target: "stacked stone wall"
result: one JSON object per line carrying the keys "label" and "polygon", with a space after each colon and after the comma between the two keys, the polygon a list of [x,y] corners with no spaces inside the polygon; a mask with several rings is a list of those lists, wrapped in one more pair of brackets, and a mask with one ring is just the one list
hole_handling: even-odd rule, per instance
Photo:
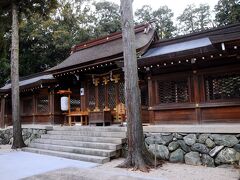
{"label": "stacked stone wall", "polygon": [[240,138],[240,134],[215,134],[185,133],[145,133],[145,143],[149,151],[154,154],[160,159],[161,159],[175,163],[184,163],[192,165],[202,165],[210,167],[214,167],[222,165],[231,164],[239,164],[240,156],[240,144],[239,142]]}
{"label": "stacked stone wall", "polygon": [[[28,145],[33,139],[40,138],[40,137],[42,134],[46,134],[47,132],[47,130],[45,129],[41,129],[27,128],[23,128],[22,131],[23,139],[26,145]],[[0,145],[8,144],[12,144],[13,140],[13,129],[11,128],[6,129],[0,130]]]}

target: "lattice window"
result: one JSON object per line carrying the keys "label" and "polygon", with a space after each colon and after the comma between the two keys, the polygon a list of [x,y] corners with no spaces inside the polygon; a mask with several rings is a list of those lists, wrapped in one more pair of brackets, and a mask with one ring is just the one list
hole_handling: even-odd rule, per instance
{"label": "lattice window", "polygon": [[22,112],[24,114],[32,114],[33,106],[33,99],[31,98],[27,98],[29,99],[23,99],[22,104],[23,106],[22,109],[23,107]]}
{"label": "lattice window", "polygon": [[93,111],[96,105],[96,98],[95,91],[95,87],[91,81],[88,86],[89,87],[88,102],[88,108],[92,111]]}
{"label": "lattice window", "polygon": [[142,86],[141,89],[141,104],[144,106],[148,106],[148,86],[146,85],[147,86]]}
{"label": "lattice window", "polygon": [[232,99],[236,99],[240,98],[240,74],[227,74],[223,75],[212,75],[206,76],[204,77],[205,85],[206,99],[209,100],[221,100]]}
{"label": "lattice window", "polygon": [[37,112],[40,113],[45,113],[49,111],[49,100],[47,95],[43,96],[39,96],[37,99]]}
{"label": "lattice window", "polygon": [[75,96],[71,96],[70,103],[70,107],[71,111],[76,111],[78,107],[79,110],[80,106],[80,97],[79,96],[73,97]]}
{"label": "lattice window", "polygon": [[115,88],[116,86],[114,85],[117,85],[113,82],[109,82],[108,87],[108,106],[111,110],[112,109],[116,107],[116,88]]}
{"label": "lattice window", "polygon": [[105,87],[104,83],[100,83],[98,86],[98,101],[99,109],[102,110],[105,108]]}
{"label": "lattice window", "polygon": [[124,87],[124,81],[120,81],[122,82],[119,82],[119,101],[124,104],[125,104],[125,100]]}
{"label": "lattice window", "polygon": [[189,102],[189,94],[188,83],[187,79],[181,79],[181,80],[163,81],[157,81],[158,87],[158,93],[159,103],[182,103]]}

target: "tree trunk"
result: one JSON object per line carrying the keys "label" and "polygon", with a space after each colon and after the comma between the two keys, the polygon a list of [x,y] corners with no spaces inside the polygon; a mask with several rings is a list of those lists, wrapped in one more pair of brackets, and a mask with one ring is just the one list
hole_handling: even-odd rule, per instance
{"label": "tree trunk", "polygon": [[19,107],[20,107],[19,86],[19,35],[18,30],[19,32],[18,19],[18,7],[14,1],[12,1],[12,35],[11,64],[11,81],[12,101],[12,111],[13,131],[13,143],[12,147],[13,149],[20,148],[24,147],[25,145],[23,141],[22,134],[22,129],[21,127]]}
{"label": "tree trunk", "polygon": [[132,0],[121,0],[122,31],[123,42],[124,62],[125,86],[125,98],[127,118],[127,125],[128,147],[128,154],[126,160],[118,167],[125,167],[127,168],[132,167],[136,170],[140,170],[145,172],[148,171],[148,165],[150,161],[145,157],[149,157],[142,154],[146,152],[145,144],[143,142],[144,138],[143,137],[143,132],[141,116],[141,111],[140,92],[138,82],[138,76],[137,63],[135,41],[134,24],[133,20],[132,5]]}

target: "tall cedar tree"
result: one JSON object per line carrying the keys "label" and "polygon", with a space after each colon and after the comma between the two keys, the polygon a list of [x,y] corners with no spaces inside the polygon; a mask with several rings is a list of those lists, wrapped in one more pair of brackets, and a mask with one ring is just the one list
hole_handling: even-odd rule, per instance
{"label": "tall cedar tree", "polygon": [[[38,11],[44,15],[48,13],[51,8],[48,7],[54,7],[51,5],[56,5],[56,1],[55,0],[49,1],[43,1],[45,0],[39,1],[27,1],[21,0],[23,1],[11,0],[13,1],[5,0],[0,0],[0,7],[4,9],[4,8],[9,9],[10,7],[12,14],[12,26],[11,59],[11,87],[12,93],[11,91],[12,99],[12,109],[13,131],[13,142],[12,147],[13,149],[20,148],[24,147],[25,146],[22,135],[22,131],[20,117],[20,110],[19,89],[19,12],[20,10],[25,11],[27,15],[30,9],[31,10],[35,12]],[[23,7],[22,9],[20,8]]]}
{"label": "tall cedar tree", "polygon": [[128,168],[133,167],[134,170],[139,170],[144,172],[148,172],[149,166],[153,164],[153,160],[151,156],[148,152],[145,146],[144,142],[142,122],[141,118],[140,93],[138,82],[138,75],[136,54],[135,39],[134,27],[132,7],[132,0],[121,0],[121,11],[122,25],[122,29],[124,60],[125,87],[125,100],[127,116],[127,124],[128,150],[128,154],[126,159],[123,163],[119,165],[119,167]]}
{"label": "tall cedar tree", "polygon": [[24,142],[23,141],[21,125],[20,116],[20,110],[19,85],[19,32],[18,13],[18,9],[19,9],[16,3],[12,1],[12,35],[11,56],[11,85],[12,105],[12,109],[13,129],[13,142],[12,147],[13,149],[17,148],[21,148],[25,146]]}

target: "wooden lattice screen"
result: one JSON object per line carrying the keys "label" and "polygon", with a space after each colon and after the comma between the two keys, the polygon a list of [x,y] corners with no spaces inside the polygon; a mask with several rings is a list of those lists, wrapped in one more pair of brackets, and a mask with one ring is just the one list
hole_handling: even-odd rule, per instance
{"label": "wooden lattice screen", "polygon": [[163,103],[185,103],[190,101],[189,94],[188,82],[187,78],[185,79],[178,80],[162,81],[158,80],[157,82],[158,88],[158,99],[160,104]]}
{"label": "wooden lattice screen", "polygon": [[110,83],[109,81],[108,88],[108,106],[110,109],[114,109],[116,106],[116,85],[115,83],[111,81]]}
{"label": "wooden lattice screen", "polygon": [[100,83],[98,86],[98,101],[99,109],[102,110],[105,108],[105,87],[104,83]]}
{"label": "wooden lattice screen", "polygon": [[240,97],[240,74],[226,74],[222,75],[218,74],[219,75],[209,75],[204,77],[205,87],[205,93],[206,99],[207,101],[212,100],[220,100],[235,99],[239,99]]}
{"label": "wooden lattice screen", "polygon": [[119,102],[123,103],[124,104],[125,104],[125,100],[124,89],[124,81],[120,81],[119,84]]}
{"label": "wooden lattice screen", "polygon": [[80,108],[80,97],[75,96],[77,97],[71,96],[70,103],[70,107],[71,111],[75,111]]}
{"label": "wooden lattice screen", "polygon": [[40,113],[47,113],[49,110],[49,102],[48,95],[40,95],[42,96],[38,96],[37,99],[37,112]]}
{"label": "wooden lattice screen", "polygon": [[93,111],[96,105],[96,101],[95,88],[94,84],[91,82],[89,82],[88,85],[89,92],[88,97],[88,106],[89,110]]}

